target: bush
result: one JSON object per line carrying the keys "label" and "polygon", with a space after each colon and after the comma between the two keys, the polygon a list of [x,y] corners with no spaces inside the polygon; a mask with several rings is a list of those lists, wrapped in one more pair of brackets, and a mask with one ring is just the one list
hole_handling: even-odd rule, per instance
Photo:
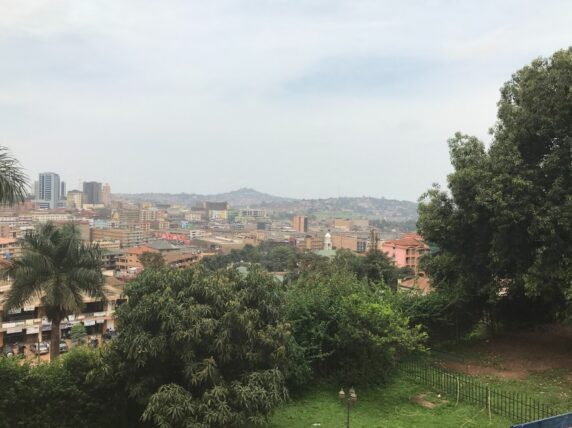
{"label": "bush", "polygon": [[[372,284],[366,280],[359,280],[352,273],[341,271],[332,271],[327,273],[304,275],[294,283],[287,293],[286,317],[290,321],[297,344],[302,347],[304,355],[304,364],[311,367],[316,377],[333,377],[345,383],[364,383],[381,381],[402,355],[424,349],[421,344],[425,338],[419,327],[409,327],[409,320],[393,302],[392,296],[393,292],[388,289],[380,289],[379,284]],[[295,379],[295,383],[301,383],[299,379]]]}
{"label": "bush", "polygon": [[123,402],[120,394],[113,390],[113,385],[100,378],[89,376],[100,362],[100,356],[96,351],[75,348],[55,361],[34,366],[9,358],[0,359],[0,427],[28,426],[49,427],[99,427],[104,426],[123,427],[134,426],[125,419],[126,412],[120,407]]}

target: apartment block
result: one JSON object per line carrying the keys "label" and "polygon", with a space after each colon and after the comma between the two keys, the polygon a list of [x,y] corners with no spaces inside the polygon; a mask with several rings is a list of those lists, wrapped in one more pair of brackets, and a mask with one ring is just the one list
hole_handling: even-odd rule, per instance
{"label": "apartment block", "polygon": [[156,249],[146,245],[142,246],[138,246],[126,249],[123,255],[118,258],[116,266],[117,270],[124,273],[135,274],[140,272],[143,270],[143,266],[140,260],[140,256],[145,253],[160,253],[160,251]]}
{"label": "apartment block", "polygon": [[294,216],[292,220],[292,225],[293,229],[297,232],[306,233],[308,232],[308,217],[306,216]]}
{"label": "apartment block", "polygon": [[[40,340],[45,341],[50,339],[51,333],[51,324],[46,316],[45,308],[41,304],[40,298],[36,298],[23,307],[4,311],[3,304],[6,294],[10,290],[11,284],[4,282],[0,287],[0,348],[9,347],[20,343],[28,346],[32,343],[36,343]],[[82,313],[71,315],[60,326],[62,335],[68,332],[74,324],[82,323],[86,328],[88,335],[101,334],[108,328],[115,328],[114,319],[114,313],[117,305],[124,301],[123,294],[124,283],[113,277],[105,277],[104,291],[108,300],[104,302],[90,297],[84,297],[85,306]]]}
{"label": "apartment block", "polygon": [[393,240],[385,241],[381,244],[381,250],[394,260],[397,267],[409,267],[414,269],[417,273],[420,259],[425,253],[429,252],[429,248],[418,234],[414,233],[410,233],[402,236],[401,238]]}
{"label": "apartment block", "polygon": [[120,241],[121,248],[125,248],[139,246],[149,241],[149,230],[143,227],[141,228],[104,228],[92,229],[92,240],[96,241],[100,240],[105,241]]}

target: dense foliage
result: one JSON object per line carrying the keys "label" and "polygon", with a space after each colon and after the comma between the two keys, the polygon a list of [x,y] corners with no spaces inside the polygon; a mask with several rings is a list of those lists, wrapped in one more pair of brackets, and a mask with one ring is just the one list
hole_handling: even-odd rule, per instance
{"label": "dense foliage", "polygon": [[75,348],[65,355],[51,363],[34,367],[12,358],[0,358],[0,427],[31,426],[50,428],[101,427],[105,426],[122,427],[135,426],[127,420],[129,412],[123,405],[125,403],[115,385],[106,378],[91,375],[93,370],[99,365],[100,355],[86,348]]}
{"label": "dense foliage", "polygon": [[462,324],[467,327],[485,316],[493,328],[499,321],[510,322],[539,322],[565,318],[572,296],[572,49],[555,53],[550,59],[539,59],[515,73],[502,89],[497,123],[493,130],[493,141],[489,149],[474,137],[458,134],[448,142],[454,171],[448,178],[449,193],[434,186],[420,200],[418,228],[424,237],[439,248],[438,252],[425,261],[425,266],[439,291],[446,294],[462,317]]}
{"label": "dense foliage", "polygon": [[260,425],[264,423],[273,408],[287,398],[283,371],[287,366],[290,335],[289,326],[280,319],[279,310],[283,303],[283,293],[270,275],[254,267],[245,277],[232,268],[211,273],[200,267],[190,269],[176,270],[146,271],[126,288],[128,301],[118,309],[117,317],[120,330],[113,347],[112,369],[125,383],[128,394],[144,407],[143,420],[150,421],[161,427],[235,427]]}
{"label": "dense foliage", "polygon": [[298,259],[300,253],[293,246],[285,244],[276,246],[262,243],[256,247],[249,244],[240,250],[232,249],[229,254],[221,254],[204,258],[203,263],[208,269],[214,270],[234,265],[256,263],[261,265],[267,270],[271,272],[283,272],[295,269]]}
{"label": "dense foliage", "polygon": [[[287,293],[286,317],[291,322],[295,338],[303,352],[305,364],[310,367],[315,377],[332,377],[343,382],[361,383],[378,382],[384,377],[400,358],[409,353],[422,350],[422,343],[425,337],[419,326],[411,327],[408,318],[394,304],[394,293],[390,289],[357,277],[350,271],[333,269],[328,272],[315,272],[302,275],[296,282],[291,285]],[[298,384],[304,383],[298,380]]]}
{"label": "dense foliage", "polygon": [[366,278],[371,281],[396,287],[398,279],[415,273],[409,268],[398,269],[393,262],[385,253],[378,251],[371,251],[363,255],[359,255],[349,250],[338,250],[334,259],[330,259],[313,253],[300,251],[291,245],[285,244],[276,246],[263,243],[257,246],[246,245],[242,250],[233,250],[228,254],[222,254],[207,257],[202,261],[208,270],[215,270],[231,266],[256,264],[260,265],[270,272],[288,272],[288,281],[295,281],[303,272],[318,271],[329,271],[334,267],[338,269],[343,269],[353,272],[360,279]]}

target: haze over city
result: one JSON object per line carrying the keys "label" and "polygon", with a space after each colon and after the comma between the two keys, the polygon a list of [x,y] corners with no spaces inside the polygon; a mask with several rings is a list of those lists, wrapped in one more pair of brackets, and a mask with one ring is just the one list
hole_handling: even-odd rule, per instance
{"label": "haze over city", "polygon": [[444,183],[450,168],[446,140],[459,130],[489,141],[488,130],[494,123],[500,87],[516,69],[538,56],[546,56],[570,43],[572,31],[569,20],[572,4],[564,1],[542,2],[418,2],[405,5],[398,2],[314,1],[263,2],[249,1],[37,1],[2,1],[0,17],[0,144],[10,148],[33,180],[41,171],[58,171],[71,189],[81,180],[110,181],[115,192],[182,192],[210,194],[248,187],[286,197],[372,196],[414,200],[434,182]]}
{"label": "haze over city", "polygon": [[333,0],[0,0],[0,428],[22,426],[49,428],[149,428],[462,427],[513,428],[572,427],[572,5],[571,1]]}

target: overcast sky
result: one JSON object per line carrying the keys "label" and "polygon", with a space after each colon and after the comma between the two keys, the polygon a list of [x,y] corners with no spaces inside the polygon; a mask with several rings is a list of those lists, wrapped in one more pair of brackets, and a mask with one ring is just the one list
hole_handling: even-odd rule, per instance
{"label": "overcast sky", "polygon": [[0,0],[0,145],[8,146],[34,179],[40,171],[58,172],[71,190],[82,180],[110,182],[113,192],[166,192],[215,193],[246,187],[290,197],[372,196],[414,200],[434,182],[444,183],[450,167],[446,142],[458,129],[489,141],[488,130],[494,123],[500,86],[519,68],[539,56],[547,56],[572,44],[572,1],[481,1],[239,0],[176,1],[172,0]]}

